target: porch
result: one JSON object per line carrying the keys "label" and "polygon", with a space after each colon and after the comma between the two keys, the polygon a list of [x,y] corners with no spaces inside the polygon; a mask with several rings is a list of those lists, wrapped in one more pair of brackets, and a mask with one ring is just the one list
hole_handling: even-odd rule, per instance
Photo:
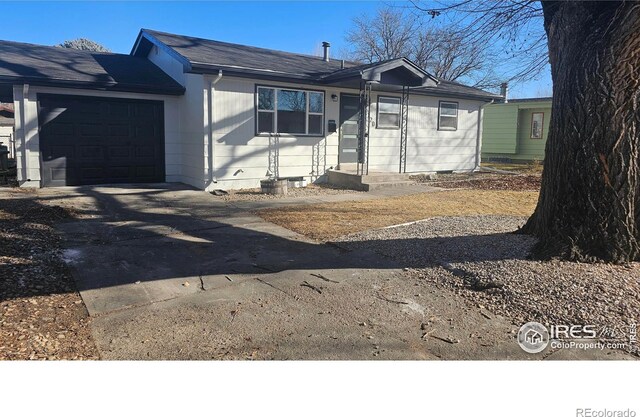
{"label": "porch", "polygon": [[[359,94],[342,93],[340,97],[339,140],[339,162],[336,169],[327,171],[327,181],[333,185],[362,191],[407,185],[412,183],[406,173],[409,101],[410,89],[437,85],[436,80],[406,59],[396,59],[337,72],[325,80],[329,85],[359,89]],[[380,160],[373,161],[371,128],[385,130],[384,134],[378,134],[377,141],[394,150],[385,152],[384,161],[381,167]]]}
{"label": "porch", "polygon": [[414,182],[410,180],[408,173],[393,173],[389,172],[371,171],[367,174],[358,173],[355,169],[351,170],[328,170],[327,177],[328,183],[335,186],[362,191],[371,191],[383,188],[387,188],[412,185]]}

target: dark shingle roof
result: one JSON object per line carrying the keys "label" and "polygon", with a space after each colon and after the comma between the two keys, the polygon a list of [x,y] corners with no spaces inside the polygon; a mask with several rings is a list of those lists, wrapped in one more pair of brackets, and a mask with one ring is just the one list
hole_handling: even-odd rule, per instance
{"label": "dark shingle roof", "polygon": [[[262,70],[293,77],[310,78],[315,78],[326,75],[341,69],[341,61],[333,59],[327,62],[320,57],[293,53],[205,39],[161,32],[147,29],[143,29],[140,33],[149,35],[172,49],[186,59],[194,69],[201,66],[210,67],[224,67],[240,69]],[[345,66],[352,66],[357,64],[346,61]]]}
{"label": "dark shingle roof", "polygon": [[509,98],[507,103],[502,102],[501,104],[518,103],[540,102],[545,101],[552,101],[552,97],[538,97],[536,98],[526,98],[510,99]]}
{"label": "dark shingle roof", "polygon": [[441,80],[440,79],[438,85],[434,87],[420,87],[412,90],[412,92],[434,95],[446,95],[458,97],[468,97],[497,100],[502,98],[500,95],[489,93],[481,89],[464,85],[456,82]]}
{"label": "dark shingle roof", "polygon": [[[329,84],[335,81],[353,76],[363,71],[401,58],[368,64],[347,61],[343,69],[339,60],[324,61],[321,57],[299,54],[205,39],[167,33],[143,28],[131,53],[142,57],[147,55],[152,44],[163,46],[181,60],[189,72],[216,72],[220,69],[245,76],[258,75],[269,75],[288,80],[297,80],[319,84]],[[476,98],[487,101],[500,98],[500,96],[454,82],[440,81],[437,86],[412,89],[418,94]]]}
{"label": "dark shingle roof", "polygon": [[0,41],[0,83],[28,83],[36,85],[48,85],[65,87],[153,93],[181,94],[185,91],[182,86],[147,59],[121,54],[89,52],[71,49],[4,41]]}

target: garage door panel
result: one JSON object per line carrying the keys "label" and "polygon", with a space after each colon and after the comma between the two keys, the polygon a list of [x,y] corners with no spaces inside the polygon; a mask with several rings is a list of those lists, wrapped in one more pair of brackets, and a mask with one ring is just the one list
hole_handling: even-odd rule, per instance
{"label": "garage door panel", "polygon": [[43,95],[39,95],[40,144],[43,163],[43,185],[81,185],[132,182],[164,182],[164,154],[163,103],[158,101],[131,100],[89,97]]}
{"label": "garage door panel", "polygon": [[119,118],[128,119],[132,116],[131,112],[131,108],[130,104],[126,103],[108,103],[107,111],[110,117],[117,119]]}
{"label": "garage door panel", "polygon": [[74,134],[74,123],[62,122],[61,123],[57,123],[51,127],[51,133],[54,135],[68,136]]}
{"label": "garage door panel", "polygon": [[132,176],[133,167],[127,166],[109,166],[107,175],[117,180],[125,180]]}
{"label": "garage door panel", "polygon": [[85,166],[74,169],[73,166],[71,169],[77,172],[85,184],[91,184],[95,180],[99,180],[105,176],[105,171],[103,167],[93,166]]}
{"label": "garage door panel", "polygon": [[[77,114],[85,116],[92,115],[96,116],[100,116],[103,112],[103,103],[99,101],[95,101],[85,100],[83,104],[75,106],[74,110]],[[57,103],[65,102],[63,98],[62,100]]]}
{"label": "garage door panel", "polygon": [[114,137],[127,137],[131,136],[131,130],[129,125],[127,124],[116,125],[114,124],[109,124],[107,127],[109,134],[109,136]]}
{"label": "garage door panel", "polygon": [[123,158],[128,160],[132,156],[131,153],[131,147],[129,146],[109,146],[108,149],[108,154],[110,159],[115,159],[119,158],[121,159]]}
{"label": "garage door panel", "polygon": [[63,166],[62,168],[50,168],[50,176],[52,180],[57,181],[65,181],[66,179],[66,170]]}
{"label": "garage door panel", "polygon": [[96,137],[101,138],[104,134],[104,126],[101,124],[96,124],[83,123],[79,125],[79,136],[90,137]]}
{"label": "garage door panel", "polygon": [[68,145],[62,145],[54,144],[54,145],[45,149],[42,153],[43,160],[54,164],[57,166],[61,164],[65,164],[68,158],[71,160],[75,158],[76,149],[74,146]]}
{"label": "garage door panel", "polygon": [[134,169],[136,169],[136,176],[151,178],[153,175],[154,171],[154,167],[150,165],[151,166],[138,166]]}
{"label": "garage door panel", "polygon": [[80,152],[80,156],[83,160],[88,159],[96,159],[101,160],[104,158],[103,151],[103,147],[95,145],[89,146],[79,146]]}

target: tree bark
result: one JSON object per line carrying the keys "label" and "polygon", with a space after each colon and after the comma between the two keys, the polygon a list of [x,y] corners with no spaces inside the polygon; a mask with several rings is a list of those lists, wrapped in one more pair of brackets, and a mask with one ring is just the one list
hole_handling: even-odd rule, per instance
{"label": "tree bark", "polygon": [[575,261],[625,263],[639,259],[640,179],[638,146],[640,131],[640,2],[553,2],[543,1],[544,23],[547,34],[553,85],[553,103],[545,155],[541,192],[535,212],[521,231],[536,236],[538,240],[532,255],[540,260],[556,257]]}

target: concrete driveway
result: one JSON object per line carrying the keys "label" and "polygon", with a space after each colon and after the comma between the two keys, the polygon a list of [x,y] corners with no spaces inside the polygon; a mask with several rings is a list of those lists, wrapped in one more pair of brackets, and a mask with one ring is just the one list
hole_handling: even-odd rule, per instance
{"label": "concrete driveway", "polygon": [[82,212],[79,220],[61,224],[59,228],[64,237],[65,257],[77,280],[79,288],[90,314],[95,316],[123,309],[152,303],[225,286],[262,275],[287,270],[316,270],[383,266],[383,261],[377,257],[348,259],[337,255],[337,251],[329,246],[316,244],[293,232],[265,221],[245,210],[238,209],[204,192],[174,185],[164,185],[160,188],[83,187],[75,189],[61,188],[42,191],[53,203],[73,207]]}
{"label": "concrete driveway", "polygon": [[[376,254],[363,251],[344,252],[330,245],[318,244],[288,230],[266,222],[246,210],[224,202],[204,192],[182,186],[164,185],[140,187],[84,187],[40,190],[37,198],[78,210],[78,219],[60,224],[67,260],[92,319],[92,332],[103,359],[490,359],[591,358],[590,354],[574,355],[570,352],[545,352],[539,355],[525,354],[515,343],[516,327],[504,318],[486,313],[449,291],[409,277],[400,266]],[[624,358],[619,352],[597,352],[598,358]]]}

